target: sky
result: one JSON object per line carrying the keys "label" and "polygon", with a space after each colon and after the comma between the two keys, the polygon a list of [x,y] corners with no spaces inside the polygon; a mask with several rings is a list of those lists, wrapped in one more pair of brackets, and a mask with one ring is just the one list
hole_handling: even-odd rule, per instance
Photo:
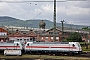
{"label": "sky", "polygon": [[[53,0],[0,0],[0,16],[8,16],[16,18],[23,20],[33,19],[31,20],[36,19],[45,20],[49,20],[53,22],[54,18],[54,12],[53,8],[54,10],[53,6],[54,6],[53,2],[29,2],[19,3],[15,3],[12,2],[24,1],[55,1]],[[56,2],[56,22],[61,23],[60,21],[64,20],[65,22],[65,23],[69,24],[80,25],[85,25],[90,26],[90,0],[79,0],[75,1],[75,0],[70,1],[64,0],[55,0],[58,1],[65,1],[63,2]],[[5,1],[8,1],[13,3],[10,3],[9,3]]]}

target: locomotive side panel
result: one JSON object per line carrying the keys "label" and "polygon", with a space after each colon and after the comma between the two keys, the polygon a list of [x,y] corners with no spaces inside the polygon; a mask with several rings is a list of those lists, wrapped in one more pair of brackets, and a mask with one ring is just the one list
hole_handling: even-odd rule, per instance
{"label": "locomotive side panel", "polygon": [[67,44],[54,43],[31,43],[27,42],[27,44],[25,46],[25,50],[30,51],[30,50],[35,51],[33,50],[38,51],[59,51],[63,52],[66,51],[64,52],[70,51],[70,47],[69,43]]}
{"label": "locomotive side panel", "polygon": [[0,43],[0,50],[11,49],[20,49],[21,50],[22,49],[22,45],[19,43]]}
{"label": "locomotive side panel", "polygon": [[25,46],[25,50],[28,51],[44,51],[57,52],[78,52],[82,50],[80,50],[81,48],[80,46],[79,43],[75,42],[63,43],[46,43],[42,42],[36,43],[31,43],[27,42],[27,44]]}
{"label": "locomotive side panel", "polygon": [[58,52],[56,51],[63,52],[65,51],[66,52],[70,50],[69,48],[69,44],[44,44],[44,46],[48,47],[46,48],[42,48],[45,50],[53,51]]}

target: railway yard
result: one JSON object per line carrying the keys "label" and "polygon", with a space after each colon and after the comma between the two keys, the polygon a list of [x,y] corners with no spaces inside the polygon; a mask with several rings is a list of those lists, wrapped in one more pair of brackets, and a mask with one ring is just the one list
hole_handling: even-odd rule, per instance
{"label": "railway yard", "polygon": [[83,53],[79,55],[79,54],[72,56],[67,55],[65,54],[61,55],[60,53],[60,55],[50,54],[34,54],[32,53],[30,54],[26,53],[28,54],[24,54],[21,56],[4,56],[1,52],[0,56],[0,60],[90,60],[90,52],[83,52]]}

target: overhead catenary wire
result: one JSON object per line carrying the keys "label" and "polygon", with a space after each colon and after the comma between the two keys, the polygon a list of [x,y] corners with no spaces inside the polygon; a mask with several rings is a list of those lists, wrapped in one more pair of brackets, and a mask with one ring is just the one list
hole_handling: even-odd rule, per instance
{"label": "overhead catenary wire", "polygon": [[51,3],[49,4],[43,9],[42,10],[40,13],[33,18],[34,19],[44,12],[47,7],[50,6]]}
{"label": "overhead catenary wire", "polygon": [[[12,3],[23,3],[34,2],[55,2],[53,1],[39,1],[41,0],[37,1],[11,1],[7,0],[9,1],[0,1],[1,2]],[[73,1],[88,1],[86,0],[62,0],[60,1],[55,1],[58,2],[62,2]]]}
{"label": "overhead catenary wire", "polygon": [[[22,3],[33,2],[55,2],[53,1],[0,1],[1,2],[12,3]],[[66,2],[64,1],[55,1],[58,2]]]}

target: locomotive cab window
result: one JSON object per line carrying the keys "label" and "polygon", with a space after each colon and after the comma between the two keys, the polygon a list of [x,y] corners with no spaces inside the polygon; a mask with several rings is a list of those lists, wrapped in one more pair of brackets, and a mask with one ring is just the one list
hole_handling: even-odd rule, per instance
{"label": "locomotive cab window", "polygon": [[73,47],[76,45],[72,44]]}
{"label": "locomotive cab window", "polygon": [[18,46],[19,46],[18,42],[17,45]]}
{"label": "locomotive cab window", "polygon": [[26,45],[29,46],[29,43]]}

